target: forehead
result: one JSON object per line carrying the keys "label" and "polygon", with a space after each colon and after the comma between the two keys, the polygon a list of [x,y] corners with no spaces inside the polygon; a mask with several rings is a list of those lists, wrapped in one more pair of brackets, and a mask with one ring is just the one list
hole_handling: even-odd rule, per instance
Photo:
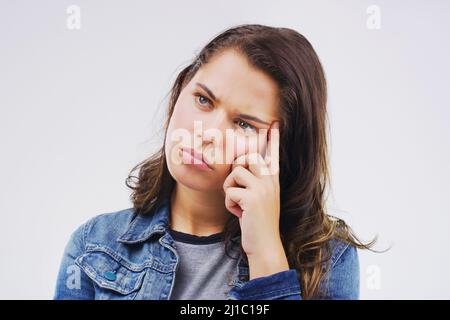
{"label": "forehead", "polygon": [[277,119],[278,109],[278,87],[275,81],[262,71],[250,65],[246,57],[234,50],[227,50],[217,54],[206,64],[200,68],[189,84],[195,88],[197,82],[204,84],[212,91],[219,101],[220,105],[232,111],[246,112],[255,115],[264,115],[266,119],[271,121]]}

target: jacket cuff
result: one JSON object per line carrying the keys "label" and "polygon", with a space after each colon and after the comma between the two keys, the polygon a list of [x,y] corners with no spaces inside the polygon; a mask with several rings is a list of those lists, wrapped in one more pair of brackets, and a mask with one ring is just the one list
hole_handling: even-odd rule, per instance
{"label": "jacket cuff", "polygon": [[301,287],[297,277],[297,273],[295,269],[291,269],[284,271],[267,276],[255,278],[241,285],[236,286],[230,291],[229,295],[232,299],[241,300],[302,300],[301,293]]}

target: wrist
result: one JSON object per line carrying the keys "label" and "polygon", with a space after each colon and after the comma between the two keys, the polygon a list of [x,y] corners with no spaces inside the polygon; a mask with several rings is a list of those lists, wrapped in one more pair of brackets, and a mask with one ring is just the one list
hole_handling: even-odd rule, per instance
{"label": "wrist", "polygon": [[289,270],[288,260],[283,247],[280,240],[280,242],[275,244],[271,246],[267,246],[263,251],[257,253],[247,254],[249,265],[250,280],[260,277],[267,276],[280,272]]}

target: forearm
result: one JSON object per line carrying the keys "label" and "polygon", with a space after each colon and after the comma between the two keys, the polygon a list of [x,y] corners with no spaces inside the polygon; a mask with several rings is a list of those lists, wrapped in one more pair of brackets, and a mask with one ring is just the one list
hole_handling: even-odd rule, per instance
{"label": "forearm", "polygon": [[274,274],[280,272],[289,270],[288,260],[283,247],[281,241],[278,241],[273,244],[265,247],[263,252],[247,255],[248,260],[249,264],[249,279],[251,280],[257,278]]}

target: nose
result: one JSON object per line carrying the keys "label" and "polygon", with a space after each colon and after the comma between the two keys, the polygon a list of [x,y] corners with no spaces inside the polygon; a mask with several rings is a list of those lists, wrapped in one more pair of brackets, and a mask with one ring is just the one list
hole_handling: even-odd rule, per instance
{"label": "nose", "polygon": [[199,126],[196,126],[194,131],[197,139],[201,141],[202,148],[211,154],[210,159],[214,158],[217,163],[226,163],[227,159],[226,158],[225,145],[226,147],[226,133],[228,128],[228,130],[232,129],[228,120],[226,113],[218,109],[214,114],[209,117],[204,118],[199,125],[201,125],[201,131]]}
{"label": "nose", "polygon": [[202,123],[202,127],[203,141],[206,143],[215,143],[213,142],[219,143],[225,138],[227,129],[230,129],[227,116],[224,112],[219,111],[214,113],[210,118],[205,119]]}

